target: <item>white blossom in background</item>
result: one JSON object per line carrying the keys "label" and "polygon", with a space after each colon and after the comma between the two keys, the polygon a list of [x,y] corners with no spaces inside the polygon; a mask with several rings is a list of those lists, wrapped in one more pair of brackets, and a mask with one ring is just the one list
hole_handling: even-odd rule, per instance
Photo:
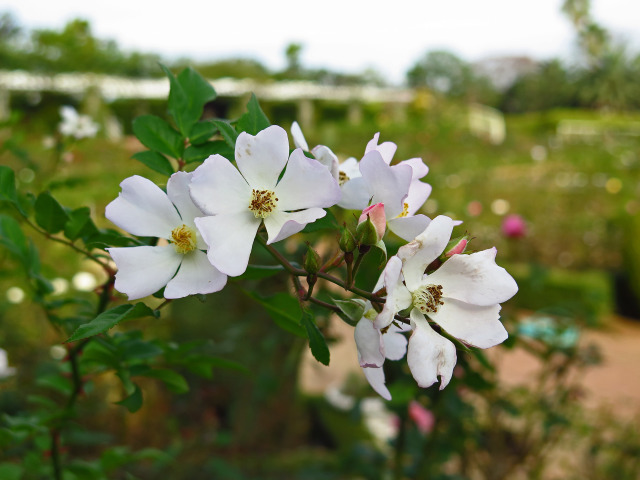
{"label": "white blossom in background", "polygon": [[0,379],[9,377],[14,375],[16,370],[14,367],[8,367],[8,357],[7,353],[4,349],[0,348]]}
{"label": "white blossom in background", "polygon": [[[400,335],[393,318],[397,313],[410,308],[411,335],[408,343],[407,354],[408,365],[419,386],[427,388],[440,379],[440,390],[450,382],[456,362],[456,348],[451,341],[437,333],[430,325],[430,320],[466,345],[487,349],[504,341],[508,335],[499,319],[500,304],[517,293],[517,285],[511,276],[495,263],[496,248],[469,254],[454,254],[435,271],[427,274],[425,269],[445,251],[455,222],[446,216],[437,216],[415,240],[400,248],[397,255],[390,258],[376,288],[385,287],[387,295],[384,307],[378,315],[369,311],[356,327],[356,341],[361,362],[369,383],[384,398],[390,399],[381,365],[389,357],[385,335]],[[397,357],[401,350],[391,350],[393,357]]]}
{"label": "white blossom in background", "polygon": [[307,142],[298,123],[294,121],[291,127],[291,132],[294,144],[296,148],[300,148],[304,151],[312,153],[317,160],[327,168],[335,179],[339,181],[339,161],[337,156],[332,152],[330,148],[324,145],[318,145],[310,150]]}
{"label": "white blossom in background", "polygon": [[268,235],[267,244],[274,243],[301,231],[306,225],[326,215],[325,208],[335,205],[340,200],[341,194],[339,186],[328,170],[316,161],[305,156],[299,147],[289,157],[289,144],[286,131],[278,126],[271,126],[253,136],[244,132],[238,136],[235,148],[236,167],[221,155],[213,155],[195,170],[190,187],[191,197],[196,205],[207,215],[194,220],[209,248],[208,255],[210,261],[216,268],[230,276],[239,276],[246,270],[256,232],[263,222]]}
{"label": "white blossom in background", "polygon": [[88,115],[80,114],[72,107],[68,106],[62,106],[60,109],[60,113],[62,120],[58,127],[61,134],[65,136],[72,137],[78,140],[85,138],[94,138],[99,130],[99,125],[91,119]]}
{"label": "white blossom in background", "polygon": [[196,227],[193,219],[204,214],[193,204],[189,195],[188,186],[193,173],[177,172],[169,178],[166,193],[148,179],[138,176],[129,177],[120,184],[122,191],[119,196],[106,207],[106,217],[122,229],[134,235],[156,237],[168,240],[170,244],[162,246],[145,246],[114,248],[107,249],[118,267],[115,284],[117,290],[128,295],[130,300],[137,299],[150,295],[165,286],[164,297],[170,299],[179,298],[194,294],[206,294],[220,291],[225,285],[228,277],[210,264],[205,253],[206,245]]}

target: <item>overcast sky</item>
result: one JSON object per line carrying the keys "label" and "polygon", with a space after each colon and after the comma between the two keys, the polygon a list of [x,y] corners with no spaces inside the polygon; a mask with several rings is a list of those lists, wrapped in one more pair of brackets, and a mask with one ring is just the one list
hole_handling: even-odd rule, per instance
{"label": "overcast sky", "polygon": [[[352,0],[303,1],[299,0],[242,1],[238,0],[171,0],[1,0],[0,12],[12,12],[22,27],[61,29],[68,20],[80,17],[89,20],[97,37],[116,40],[123,49],[157,53],[170,59],[182,56],[203,60],[243,56],[257,59],[274,69],[284,67],[284,49],[291,41],[303,44],[302,62],[307,67],[324,67],[347,72],[357,72],[372,66],[392,82],[402,82],[405,73],[425,51],[435,49],[447,49],[470,61],[501,55],[528,55],[535,58],[568,57],[575,53],[575,34],[569,21],[560,11],[562,0],[397,0],[383,2]],[[627,40],[636,51],[640,45],[640,0],[592,0],[594,18],[617,37]]]}

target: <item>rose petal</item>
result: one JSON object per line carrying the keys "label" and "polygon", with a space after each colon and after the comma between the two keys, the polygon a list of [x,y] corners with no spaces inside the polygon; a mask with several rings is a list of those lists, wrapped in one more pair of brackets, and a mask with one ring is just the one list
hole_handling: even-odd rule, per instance
{"label": "rose petal", "polygon": [[341,199],[341,191],[339,185],[326,167],[317,161],[305,156],[301,149],[296,149],[291,155],[285,173],[275,189],[276,196],[278,200],[277,205],[278,210],[290,211],[315,207],[326,208],[334,205]]}
{"label": "rose petal", "polygon": [[339,171],[344,173],[350,179],[360,178],[361,174],[359,168],[358,160],[353,157],[350,157],[339,165]]}
{"label": "rose petal", "polygon": [[226,285],[227,280],[227,276],[212,266],[204,252],[197,250],[184,255],[179,269],[175,277],[169,281],[165,289],[165,298],[171,299],[184,297],[189,295],[200,294],[207,294],[219,291]]}
{"label": "rose petal", "polygon": [[248,211],[248,207],[251,200],[252,190],[240,173],[226,158],[216,154],[210,157],[193,172],[190,185],[190,195],[194,203],[204,214],[209,215],[244,213]]}
{"label": "rose petal", "polygon": [[205,215],[193,202],[190,196],[189,187],[193,174],[181,171],[172,174],[167,183],[167,195],[178,211],[181,217],[183,223],[192,228],[195,228],[194,218]]}
{"label": "rose petal", "polygon": [[410,291],[416,290],[422,282],[425,270],[444,250],[450,238],[453,228],[453,220],[445,216],[438,216],[429,223],[426,229],[411,242],[398,250],[398,256],[403,262],[403,273],[406,285]]}
{"label": "rose petal", "polygon": [[386,164],[390,164],[397,149],[397,145],[392,142],[385,142],[379,145],[378,144],[379,137],[380,133],[379,132],[374,135],[373,139],[369,141],[365,149],[365,155],[371,151],[378,151],[381,155]]}
{"label": "rose petal", "polygon": [[412,167],[412,181],[414,181],[422,178],[428,174],[429,170],[428,166],[425,164],[421,158],[413,158],[399,162],[398,161],[398,165],[408,165]]}
{"label": "rose petal", "polygon": [[388,389],[385,384],[386,383],[384,371],[382,368],[369,367],[362,369],[367,380],[373,389],[383,398],[388,401],[392,398],[390,393]]}
{"label": "rose petal", "polygon": [[207,255],[211,264],[223,273],[230,276],[238,276],[246,271],[253,243],[257,230],[260,225],[260,219],[254,217],[252,213],[248,211],[242,213],[229,215],[221,215],[195,218],[195,222],[209,248]]}
{"label": "rose petal", "polygon": [[276,211],[263,220],[268,234],[268,244],[274,243],[279,241],[303,230],[306,225],[326,215],[326,211],[320,208],[310,208],[305,210],[294,212],[288,212]]}
{"label": "rose petal", "polygon": [[122,191],[118,197],[106,206],[105,215],[114,224],[133,235],[158,237],[167,239],[171,237],[172,230],[181,225],[182,221],[176,209],[168,197],[159,187],[149,180],[136,175],[123,180],[120,185]]}
{"label": "rose petal", "polygon": [[287,162],[289,154],[289,145],[286,131],[278,126],[274,125],[260,131],[255,137],[245,132],[240,133],[236,141],[235,152],[235,157],[238,168],[251,187],[255,189],[267,189],[272,190],[275,186],[278,179]]}
{"label": "rose petal", "polygon": [[387,218],[393,218],[403,211],[403,200],[407,196],[411,179],[411,168],[408,166],[396,166],[392,168],[384,162],[379,152],[375,151],[371,151],[364,156],[359,165],[360,171],[367,187],[368,192],[371,199],[371,204],[378,203],[384,203]]}
{"label": "rose petal", "polygon": [[451,335],[470,345],[481,348],[488,348],[501,343],[509,336],[499,319],[500,305],[482,306],[473,305],[450,298],[443,298],[443,305],[439,305],[438,312],[428,315]]}
{"label": "rose petal", "polygon": [[305,151],[309,151],[308,145],[302,131],[298,123],[294,121],[291,127],[291,133],[293,140],[295,146],[304,150]]}
{"label": "rose petal", "polygon": [[338,205],[345,209],[362,210],[368,206],[370,198],[366,184],[362,177],[356,177],[344,183],[341,188],[342,193],[342,197]]}
{"label": "rose petal", "polygon": [[339,162],[337,156],[327,147],[323,145],[318,145],[312,149],[312,153],[317,160],[329,170],[334,179],[339,180]]}
{"label": "rose petal", "polygon": [[467,255],[454,255],[448,260],[435,272],[429,276],[430,283],[442,285],[443,289],[443,296],[457,299],[467,303],[482,306],[489,306],[506,301],[517,293],[518,289],[516,282],[506,270],[495,263],[495,257],[497,252],[496,247]]}
{"label": "rose petal", "polygon": [[[407,344],[408,342],[406,336],[399,332],[404,331],[392,324],[386,333],[382,335],[382,341],[383,339],[385,357],[390,360],[400,360],[405,356],[407,349]],[[407,324],[406,329],[410,331],[410,327]]]}
{"label": "rose petal", "polygon": [[408,206],[407,215],[414,215],[417,210],[423,205],[429,196],[432,190],[432,186],[419,180],[413,180],[410,185],[408,194],[404,201]]}
{"label": "rose petal", "polygon": [[402,282],[401,272],[402,266],[400,259],[396,256],[392,256],[389,260],[384,270],[384,283],[387,294],[386,301],[381,312],[377,316],[374,323],[375,328],[382,329],[391,324],[396,313],[401,310],[408,308],[411,304],[412,298],[410,293]]}
{"label": "rose petal", "polygon": [[144,246],[107,249],[119,269],[116,274],[115,289],[127,295],[130,300],[142,298],[152,294],[164,287],[175,274],[182,260],[182,255],[177,253],[172,245],[166,246]]}
{"label": "rose petal", "polygon": [[372,322],[368,319],[363,317],[357,324],[354,330],[354,336],[357,348],[359,362],[361,367],[380,367],[383,365],[385,358],[383,342],[381,336],[380,331],[374,328]]}
{"label": "rose petal", "polygon": [[418,215],[405,217],[397,217],[388,221],[387,224],[390,230],[399,237],[409,242],[415,239],[418,235],[424,231],[431,221],[432,220],[428,217],[419,213]]}
{"label": "rose petal", "polygon": [[409,340],[407,360],[411,373],[420,387],[427,388],[436,382],[440,375],[440,391],[448,384],[452,376],[457,358],[454,344],[434,331],[421,313],[415,307],[410,314],[414,331]]}

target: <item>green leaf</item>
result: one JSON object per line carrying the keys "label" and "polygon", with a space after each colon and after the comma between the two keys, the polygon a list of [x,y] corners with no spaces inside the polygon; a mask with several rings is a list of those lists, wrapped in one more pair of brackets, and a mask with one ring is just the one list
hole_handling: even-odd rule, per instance
{"label": "green leaf", "polygon": [[208,120],[204,120],[196,123],[191,129],[189,136],[189,142],[193,145],[198,145],[204,143],[210,139],[217,129],[216,125],[212,121]]}
{"label": "green leaf", "polygon": [[0,465],[0,478],[4,480],[19,480],[22,478],[24,471],[23,467],[19,465],[11,463],[4,463]]}
{"label": "green leaf", "polygon": [[326,215],[313,222],[306,225],[302,232],[303,233],[310,233],[318,231],[327,230],[338,230],[338,224],[336,218],[330,210],[326,210]]}
{"label": "green leaf", "polygon": [[123,406],[128,409],[130,413],[134,413],[140,409],[143,403],[142,393],[140,389],[137,384],[133,384],[134,390],[132,394],[122,400],[114,403]]}
{"label": "green leaf", "polygon": [[15,174],[13,170],[7,166],[0,166],[0,200],[5,200],[17,205],[17,195],[15,181]]}
{"label": "green leaf", "polygon": [[239,131],[244,131],[252,135],[255,135],[262,130],[270,126],[270,122],[262,110],[255,95],[253,92],[247,106],[247,113],[241,116],[237,123],[237,127]]}
{"label": "green leaf", "polygon": [[366,302],[361,299],[338,300],[332,298],[333,303],[340,308],[343,315],[339,316],[347,323],[352,326],[354,326],[361,320],[364,315]]}
{"label": "green leaf", "polygon": [[26,238],[18,222],[11,217],[4,215],[0,215],[0,245],[2,245],[19,258],[26,267],[27,265],[27,261],[29,257],[29,247],[27,243]]}
{"label": "green leaf", "polygon": [[140,374],[143,376],[160,380],[166,385],[168,389],[174,393],[185,393],[189,391],[189,385],[183,376],[171,370],[165,369],[153,369]]}
{"label": "green leaf", "polygon": [[241,275],[237,277],[230,277],[230,280],[243,280],[241,281],[250,280],[256,280],[270,277],[285,271],[284,267],[281,265],[268,266],[258,265],[248,265],[246,271]]}
{"label": "green leaf", "polygon": [[238,135],[238,134],[232,125],[225,121],[221,120],[213,120],[214,125],[215,125],[222,136],[224,140],[231,149],[235,149],[235,145]]}
{"label": "green leaf", "polygon": [[81,207],[68,213],[69,219],[64,227],[64,236],[73,241],[80,238],[86,239],[98,233],[98,230],[91,218],[91,210],[87,207]]}
{"label": "green leaf", "polygon": [[330,353],[324,337],[318,328],[311,313],[304,311],[302,318],[302,323],[306,329],[309,340],[309,345],[312,353],[316,360],[325,365],[329,365],[330,357]]}
{"label": "green leaf", "polygon": [[54,234],[59,232],[62,230],[69,219],[68,215],[61,205],[47,192],[42,192],[37,198],[35,204],[35,222],[47,232]]}
{"label": "green leaf", "polygon": [[72,383],[70,379],[62,376],[59,374],[48,374],[50,375],[39,376],[36,380],[36,385],[56,391],[64,395],[69,395],[73,389]]}
{"label": "green leaf", "polygon": [[202,115],[203,109],[206,103],[215,99],[216,93],[212,85],[191,67],[185,69],[175,77],[164,65],[163,68],[170,81],[169,110],[183,136],[188,137],[191,132],[192,127],[196,124]]}
{"label": "green leaf", "polygon": [[154,311],[143,303],[139,301],[136,305],[126,304],[115,307],[102,313],[88,323],[80,326],[66,342],[72,342],[93,336],[104,332],[112,328],[119,323],[123,321],[148,316],[154,316]]}
{"label": "green leaf", "polygon": [[183,160],[187,163],[197,162],[202,161],[212,155],[217,154],[228,156],[229,149],[225,142],[219,141],[213,141],[198,145],[192,145],[186,148],[184,153]]}
{"label": "green leaf", "polygon": [[246,294],[261,304],[275,323],[281,328],[287,331],[303,338],[307,336],[299,321],[302,311],[298,300],[287,293],[282,292],[268,297],[262,297],[252,292],[245,291]]}
{"label": "green leaf", "polygon": [[164,175],[170,176],[174,173],[174,169],[169,160],[163,155],[155,151],[142,151],[133,155],[132,158],[139,161],[151,169]]}
{"label": "green leaf", "polygon": [[165,121],[159,117],[152,115],[146,115],[135,118],[133,122],[133,131],[137,138],[149,149],[175,158],[180,158],[184,149],[184,144],[182,136],[176,131]]}

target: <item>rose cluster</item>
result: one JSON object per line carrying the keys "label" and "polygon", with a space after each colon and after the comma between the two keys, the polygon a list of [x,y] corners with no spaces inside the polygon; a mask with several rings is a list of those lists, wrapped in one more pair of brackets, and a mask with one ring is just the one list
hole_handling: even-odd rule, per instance
{"label": "rose cluster", "polygon": [[397,147],[391,142],[378,143],[379,133],[367,144],[362,159],[350,158],[341,163],[329,147],[320,144],[310,150],[299,126],[295,122],[291,131],[296,148],[290,153],[287,131],[272,125],[254,136],[244,132],[236,138],[234,163],[216,153],[191,173],[179,171],[170,177],[165,192],[149,180],[135,175],[122,181],[120,195],[106,207],[106,215],[113,223],[135,236],[164,238],[154,246],[121,247],[107,249],[118,267],[115,288],[134,300],[164,289],[164,298],[171,299],[223,290],[228,276],[237,277],[246,271],[256,234],[264,228],[267,246],[302,231],[305,226],[325,216],[329,206],[361,211],[359,225],[369,225],[367,244],[374,245],[389,231],[408,242],[387,263],[356,326],[355,335],[359,359],[369,383],[383,398],[390,399],[382,367],[385,359],[398,360],[406,355],[411,373],[421,387],[428,387],[440,379],[441,389],[449,382],[456,362],[456,347],[443,333],[473,347],[487,348],[506,340],[507,333],[499,319],[500,304],[516,294],[517,287],[512,277],[495,263],[495,248],[466,255],[467,239],[449,240],[456,222],[442,215],[432,219],[417,212],[431,193],[431,186],[421,181],[429,169],[419,157],[391,164]]}

